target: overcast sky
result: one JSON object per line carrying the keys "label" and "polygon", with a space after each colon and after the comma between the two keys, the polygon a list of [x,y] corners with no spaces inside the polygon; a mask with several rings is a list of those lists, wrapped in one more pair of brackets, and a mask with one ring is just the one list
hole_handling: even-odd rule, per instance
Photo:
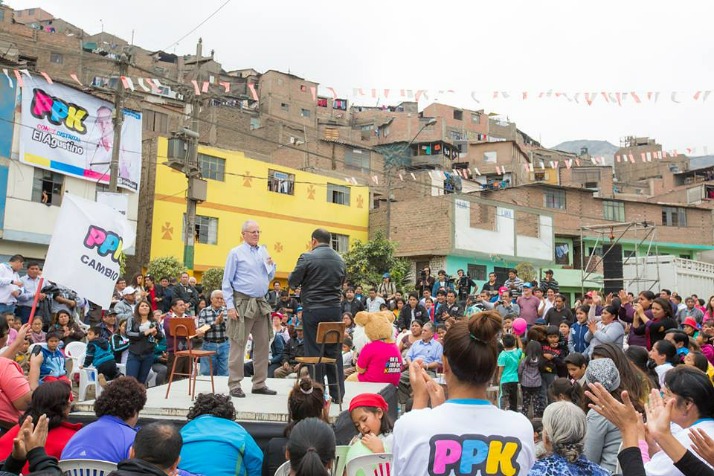
{"label": "overcast sky", "polygon": [[[656,138],[667,149],[696,148],[699,156],[705,146],[714,154],[714,93],[705,103],[692,101],[694,91],[714,89],[714,42],[711,35],[714,1],[653,2],[640,0],[562,1],[529,0],[469,1],[379,0],[348,1],[320,0],[286,1],[274,0],[230,1],[215,17],[175,46],[175,42],[221,6],[227,0],[123,0],[119,2],[90,2],[86,0],[6,0],[13,9],[39,7],[93,34],[104,30],[130,41],[149,50],[162,49],[179,54],[193,53],[198,36],[203,38],[205,54],[215,48],[216,59],[226,70],[252,68],[262,72],[271,69],[289,72],[333,88],[361,104],[374,104],[373,99],[352,98],[353,88],[456,90],[456,94],[430,94],[430,99],[466,108],[500,113],[547,146],[574,139],[608,140],[618,146],[621,136],[644,135]],[[579,104],[562,99],[536,99],[540,91],[566,92],[635,91],[643,98],[647,91],[661,91],[657,104],[634,104],[627,99],[621,107],[604,103],[601,96],[589,107],[581,94]],[[492,99],[494,89],[518,94],[508,99]],[[679,105],[671,101],[671,91],[678,91]],[[521,100],[521,91],[529,91],[529,99]],[[385,102],[393,105],[400,100],[396,97]],[[472,100],[472,90],[481,103]]]}

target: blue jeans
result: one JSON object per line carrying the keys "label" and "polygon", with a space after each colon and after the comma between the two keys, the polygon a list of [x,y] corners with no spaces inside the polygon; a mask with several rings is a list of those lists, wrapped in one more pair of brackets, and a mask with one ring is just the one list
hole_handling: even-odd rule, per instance
{"label": "blue jeans", "polygon": [[0,303],[0,315],[2,314],[9,313],[14,314],[15,312],[16,304],[4,304]]}
{"label": "blue jeans", "polygon": [[150,370],[154,361],[154,354],[152,353],[141,355],[129,352],[126,364],[126,372],[127,376],[136,378],[140,383],[145,384]]}
{"label": "blue jeans", "polygon": [[[229,339],[222,343],[209,342],[204,340],[202,347],[202,350],[211,351],[216,351],[216,354],[211,357],[214,376],[228,376],[228,358],[230,346]],[[200,375],[209,375],[209,357],[203,357],[200,362]]]}

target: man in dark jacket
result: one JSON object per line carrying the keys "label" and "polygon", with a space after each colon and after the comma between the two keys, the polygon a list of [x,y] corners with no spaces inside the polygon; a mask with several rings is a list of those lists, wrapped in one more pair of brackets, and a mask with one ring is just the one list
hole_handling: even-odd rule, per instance
{"label": "man in dark jacket", "polygon": [[358,313],[356,312],[364,311],[365,309],[363,302],[355,297],[355,292],[353,288],[349,287],[345,292],[345,298],[341,304],[341,313],[349,312],[353,317]]}
{"label": "man in dark jacket", "polygon": [[126,476],[147,475],[162,476],[176,474],[183,441],[180,433],[174,426],[168,423],[155,422],[144,426],[137,432],[134,442],[129,452],[130,459],[119,462],[116,470],[111,472],[108,476]]}
{"label": "man in dark jacket", "polygon": [[419,303],[416,292],[410,293],[407,301],[407,305],[404,306],[400,312],[398,323],[399,330],[405,330],[410,328],[413,321],[418,321],[421,325],[430,320],[430,318],[426,308]]}
{"label": "man in dark jacket", "polygon": [[[295,268],[288,278],[289,285],[293,288],[301,286],[301,302],[303,309],[303,325],[305,337],[305,356],[310,357],[319,357],[320,347],[316,341],[317,329],[319,322],[341,322],[340,298],[342,285],[346,276],[345,264],[341,256],[329,246],[331,235],[327,230],[317,229],[312,233],[311,252],[303,253],[299,258]],[[327,376],[331,395],[334,401],[339,403],[344,393],[344,377],[341,354],[341,346],[337,344],[324,345],[325,357],[335,358],[338,366],[328,366]],[[325,373],[324,365],[317,365],[315,371],[316,382],[323,382]],[[340,391],[338,395],[337,384]]]}

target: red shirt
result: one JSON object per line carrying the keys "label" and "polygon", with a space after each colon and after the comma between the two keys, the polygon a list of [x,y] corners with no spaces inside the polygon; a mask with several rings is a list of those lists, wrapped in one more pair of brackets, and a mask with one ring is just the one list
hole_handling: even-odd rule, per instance
{"label": "red shirt", "polygon": [[[74,424],[67,421],[62,421],[58,427],[49,430],[45,447],[46,453],[50,456],[56,457],[59,461],[62,452],[67,443],[82,426],[81,423]],[[5,460],[11,454],[13,447],[13,441],[20,429],[20,425],[16,425],[11,428],[0,439],[0,460]],[[22,474],[29,474],[29,464],[26,462],[22,470]]]}

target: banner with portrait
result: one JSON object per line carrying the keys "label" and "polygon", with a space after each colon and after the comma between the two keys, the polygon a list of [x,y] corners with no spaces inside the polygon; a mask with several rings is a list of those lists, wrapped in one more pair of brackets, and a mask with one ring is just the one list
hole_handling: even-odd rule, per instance
{"label": "banner with portrait", "polygon": [[[110,182],[110,164],[114,145],[113,104],[77,90],[57,83],[51,84],[36,76],[25,79],[22,89],[21,130],[20,141],[20,162],[66,175],[105,184]],[[141,152],[142,120],[140,112],[124,109],[119,158],[119,175],[117,181],[119,187],[138,192],[141,175]]]}

